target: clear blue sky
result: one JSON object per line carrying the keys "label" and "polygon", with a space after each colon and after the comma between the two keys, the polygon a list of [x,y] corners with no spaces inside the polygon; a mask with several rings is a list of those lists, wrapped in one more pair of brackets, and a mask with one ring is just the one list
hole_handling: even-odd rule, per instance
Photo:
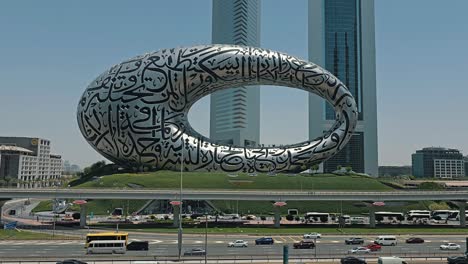
{"label": "clear blue sky", "polygon": [[[83,139],[76,124],[75,113],[78,100],[88,83],[113,64],[142,53],[169,47],[211,43],[211,0],[189,1],[19,1],[5,1],[0,10],[0,135],[42,137],[52,140],[52,151],[63,155],[64,159],[83,165],[102,159]],[[441,146],[457,148],[468,154],[468,124],[467,120],[468,80],[468,23],[466,19],[468,1],[460,0],[440,1],[436,0],[376,0],[376,28],[379,158],[379,165],[410,164],[412,151],[427,146]],[[293,143],[307,139],[307,98],[305,92],[279,87],[263,87],[261,91],[261,143]],[[261,41],[263,47],[307,58],[307,4],[305,0],[291,1],[269,0],[262,3],[262,18]],[[190,113],[191,124],[203,134],[209,135],[209,100],[202,99]]]}

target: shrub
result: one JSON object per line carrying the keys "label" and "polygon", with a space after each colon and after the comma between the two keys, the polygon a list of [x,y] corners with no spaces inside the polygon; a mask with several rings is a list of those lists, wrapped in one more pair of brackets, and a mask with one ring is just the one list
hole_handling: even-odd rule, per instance
{"label": "shrub", "polygon": [[293,221],[294,220],[294,216],[289,214],[286,216],[286,220],[291,221]]}

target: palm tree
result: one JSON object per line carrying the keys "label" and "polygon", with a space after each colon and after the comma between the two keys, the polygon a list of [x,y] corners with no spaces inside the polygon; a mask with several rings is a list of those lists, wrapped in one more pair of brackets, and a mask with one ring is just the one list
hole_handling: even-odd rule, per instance
{"label": "palm tree", "polygon": [[8,176],[3,179],[7,182],[6,183],[8,188],[10,187],[10,183],[12,180],[12,178]]}

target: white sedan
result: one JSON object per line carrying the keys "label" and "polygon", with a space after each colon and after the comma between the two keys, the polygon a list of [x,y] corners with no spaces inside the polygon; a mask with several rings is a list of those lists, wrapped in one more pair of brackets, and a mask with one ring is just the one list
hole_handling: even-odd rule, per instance
{"label": "white sedan", "polygon": [[245,241],[241,240],[236,240],[236,241],[228,243],[228,247],[247,247],[248,245],[249,244]]}
{"label": "white sedan", "polygon": [[321,238],[321,234],[319,233],[311,233],[307,234],[304,234],[303,237],[305,239],[314,239]]}
{"label": "white sedan", "polygon": [[447,243],[440,245],[440,249],[443,250],[457,250],[461,248],[461,246],[455,243]]}
{"label": "white sedan", "polygon": [[348,250],[348,255],[349,253],[354,254],[369,253],[372,251],[368,248],[364,247],[358,247]]}

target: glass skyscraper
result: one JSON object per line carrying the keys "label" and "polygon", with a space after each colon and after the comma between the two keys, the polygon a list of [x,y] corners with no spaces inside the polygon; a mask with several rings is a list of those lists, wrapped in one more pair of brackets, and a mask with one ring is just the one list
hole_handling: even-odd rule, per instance
{"label": "glass skyscraper", "polygon": [[[353,95],[357,103],[359,114],[359,119],[356,131],[348,144],[335,156],[321,165],[324,172],[330,172],[336,170],[338,166],[350,166],[355,172],[364,172],[376,176],[378,175],[377,127],[376,102],[375,55],[374,0],[310,0],[308,8],[309,16],[308,26],[309,36],[309,59],[325,68],[344,82]],[[309,98],[309,136],[312,140],[330,128],[334,121],[335,115],[333,108],[321,98],[311,94]]]}
{"label": "glass skyscraper", "polygon": [[[260,130],[260,91],[258,86],[249,86],[248,88],[244,87],[237,87],[214,93],[211,95],[210,116],[210,138],[218,143],[252,147],[259,144]],[[234,44],[252,46],[256,47],[260,46],[260,0],[235,0],[231,1],[219,0],[213,0],[212,33],[212,42],[215,44]]]}

